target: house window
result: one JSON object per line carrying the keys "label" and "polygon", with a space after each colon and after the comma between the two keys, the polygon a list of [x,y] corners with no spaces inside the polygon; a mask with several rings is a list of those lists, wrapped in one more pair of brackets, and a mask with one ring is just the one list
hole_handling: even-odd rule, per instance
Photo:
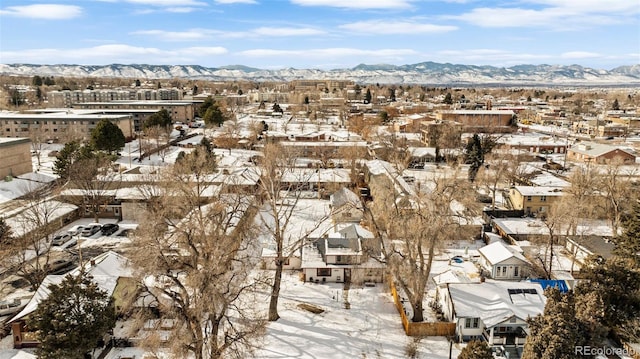
{"label": "house window", "polygon": [[317,276],[320,277],[327,277],[331,276],[331,269],[329,268],[318,268],[317,271]]}
{"label": "house window", "polygon": [[546,198],[547,200],[546,196],[540,196],[540,201],[545,202],[546,202]]}
{"label": "house window", "polygon": [[466,318],[465,321],[465,328],[478,328],[479,326],[479,318]]}
{"label": "house window", "polygon": [[517,277],[519,276],[519,268],[520,267],[516,266],[514,268],[514,276]]}
{"label": "house window", "polygon": [[507,274],[506,273],[507,268],[508,267],[504,266],[502,268],[502,274],[503,276]]}
{"label": "house window", "polygon": [[532,196],[527,196],[527,201],[531,201],[532,200]]}
{"label": "house window", "polygon": [[336,263],[342,263],[342,257],[341,255],[337,255],[336,258]]}

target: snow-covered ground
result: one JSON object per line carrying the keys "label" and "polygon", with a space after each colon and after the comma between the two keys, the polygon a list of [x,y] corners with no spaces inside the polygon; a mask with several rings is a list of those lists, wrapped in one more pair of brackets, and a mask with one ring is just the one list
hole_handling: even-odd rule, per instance
{"label": "snow-covered ground", "polygon": [[[379,284],[375,287],[361,287],[351,288],[345,297],[342,284],[311,284],[300,281],[297,273],[284,272],[279,308],[280,320],[269,323],[262,350],[258,350],[256,357],[276,359],[285,358],[313,359],[336,358],[407,358],[406,350],[415,340],[405,335],[399,316],[387,288],[384,284]],[[449,343],[445,337],[428,337],[417,342],[418,358],[443,359],[449,357]],[[323,309],[324,313],[314,314],[298,307],[303,302]],[[459,354],[460,349],[455,343],[452,350],[454,359]],[[348,300],[350,310],[344,307]]]}

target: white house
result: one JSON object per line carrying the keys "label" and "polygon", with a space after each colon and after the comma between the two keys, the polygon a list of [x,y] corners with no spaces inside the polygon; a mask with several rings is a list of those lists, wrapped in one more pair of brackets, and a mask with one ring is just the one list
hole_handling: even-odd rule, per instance
{"label": "white house", "polygon": [[526,258],[518,251],[516,246],[508,246],[501,241],[497,241],[478,249],[481,257],[480,263],[483,268],[490,273],[490,277],[497,280],[519,280],[528,276],[530,265]]}
{"label": "white house", "polygon": [[384,265],[374,260],[365,252],[366,242],[374,240],[374,235],[359,225],[351,224],[337,232],[331,233],[325,237],[311,241],[303,247],[301,267],[304,273],[305,281],[312,282],[352,282],[356,283],[371,282],[382,282],[383,278]]}
{"label": "white house", "polygon": [[447,285],[447,293],[443,296],[445,301],[440,303],[446,319],[456,323],[456,335],[458,340],[465,341],[476,339],[484,339],[491,345],[504,345],[523,346],[526,338],[528,325],[526,319],[543,313],[546,302],[542,287],[539,283],[525,282],[487,281],[479,283],[452,283]]}

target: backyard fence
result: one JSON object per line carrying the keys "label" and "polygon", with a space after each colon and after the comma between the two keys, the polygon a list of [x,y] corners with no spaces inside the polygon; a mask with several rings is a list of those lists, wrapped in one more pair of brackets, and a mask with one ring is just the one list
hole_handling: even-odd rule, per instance
{"label": "backyard fence", "polygon": [[411,322],[407,316],[403,305],[397,291],[393,280],[389,280],[391,292],[395,305],[401,317],[402,323],[405,331],[408,336],[449,336],[451,337],[455,335],[456,324],[449,322]]}

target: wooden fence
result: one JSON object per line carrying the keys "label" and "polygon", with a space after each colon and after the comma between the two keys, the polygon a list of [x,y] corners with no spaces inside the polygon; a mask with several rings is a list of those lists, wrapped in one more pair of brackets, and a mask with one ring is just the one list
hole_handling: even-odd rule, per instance
{"label": "wooden fence", "polygon": [[393,297],[395,305],[401,317],[404,330],[408,336],[454,336],[455,334],[456,324],[451,322],[411,322],[407,316],[392,279],[390,282],[391,293]]}

